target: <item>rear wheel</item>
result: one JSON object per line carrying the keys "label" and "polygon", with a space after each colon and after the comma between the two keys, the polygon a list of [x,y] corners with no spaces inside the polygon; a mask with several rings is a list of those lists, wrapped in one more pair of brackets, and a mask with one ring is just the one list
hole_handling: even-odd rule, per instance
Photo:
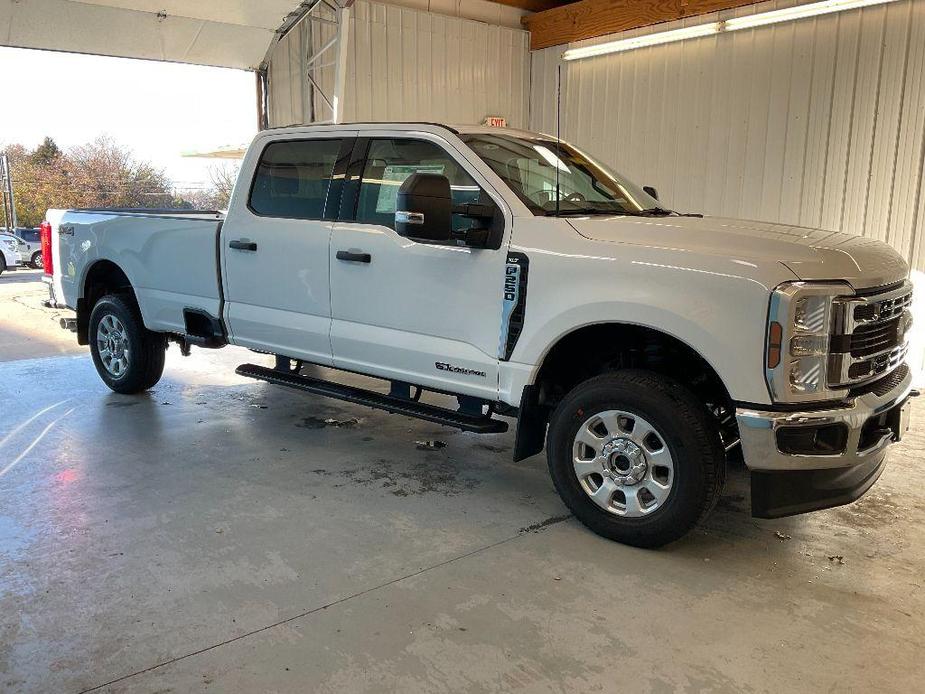
{"label": "rear wheel", "polygon": [[682,384],[655,373],[633,369],[595,377],[575,387],[561,402],[551,417],[547,451],[550,472],[559,494],[578,519],[597,534],[627,544],[643,547],[658,547],[681,537],[713,508],[721,492],[725,474],[724,454],[718,430],[706,408]]}
{"label": "rear wheel", "polygon": [[43,269],[43,260],[41,251],[38,251],[32,254],[30,264],[33,269]]}
{"label": "rear wheel", "polygon": [[97,302],[91,313],[89,327],[89,339],[92,357],[98,373],[107,386],[116,392],[127,394],[137,393],[152,387],[159,381],[164,369],[166,349],[166,340],[164,335],[146,330],[136,306],[120,295],[107,295]]}

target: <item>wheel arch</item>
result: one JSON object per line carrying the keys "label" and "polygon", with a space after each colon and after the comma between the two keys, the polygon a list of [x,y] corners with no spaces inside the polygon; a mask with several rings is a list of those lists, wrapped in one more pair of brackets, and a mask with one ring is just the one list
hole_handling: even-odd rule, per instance
{"label": "wheel arch", "polygon": [[546,426],[551,410],[570,390],[583,381],[606,372],[627,368],[645,369],[671,377],[688,387],[707,407],[730,408],[732,401],[727,385],[711,362],[686,341],[662,329],[643,324],[620,321],[607,321],[574,327],[553,341],[537,362],[521,398],[514,454],[517,461],[541,451],[544,447]]}
{"label": "wheel arch", "polygon": [[92,310],[97,301],[105,295],[115,293],[125,295],[137,309],[138,304],[131,281],[123,269],[113,261],[106,259],[100,259],[93,262],[87,269],[80,285],[80,294],[77,300],[77,335],[78,343],[82,345],[88,344],[89,334],[89,321]]}
{"label": "wheel arch", "polygon": [[[729,399],[729,390],[719,372],[700,350],[691,345],[688,341],[661,328],[641,323],[613,320],[577,326],[562,334],[545,350],[533,371],[530,381],[531,385],[537,385],[554,374],[564,361],[579,351],[585,353],[583,363],[593,368],[599,366],[594,360],[624,354],[631,350],[655,346],[676,350],[701,364],[717,386],[721,387],[721,394]],[[661,368],[650,368],[661,373],[667,373]],[[582,342],[587,341],[592,346],[590,350]],[[686,378],[678,377],[678,381],[685,382]],[[650,357],[648,367],[654,366]],[[629,363],[620,368],[630,368]]]}

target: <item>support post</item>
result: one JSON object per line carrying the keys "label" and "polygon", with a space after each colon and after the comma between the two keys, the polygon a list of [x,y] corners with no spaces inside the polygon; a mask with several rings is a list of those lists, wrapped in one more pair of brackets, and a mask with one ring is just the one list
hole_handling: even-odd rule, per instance
{"label": "support post", "polygon": [[267,129],[269,127],[268,118],[268,71],[266,67],[263,67],[255,71],[256,83],[257,113],[258,127],[258,131]]}
{"label": "support post", "polygon": [[2,191],[0,191],[4,204],[4,224],[8,227],[8,231],[12,234],[18,223],[16,213],[11,170],[8,157],[5,152],[0,155],[0,186],[2,186]]}
{"label": "support post", "polygon": [[349,41],[349,29],[350,9],[349,5],[340,7],[337,11],[337,53],[335,67],[335,82],[331,101],[332,113],[332,119],[335,124],[343,122],[344,97]]}

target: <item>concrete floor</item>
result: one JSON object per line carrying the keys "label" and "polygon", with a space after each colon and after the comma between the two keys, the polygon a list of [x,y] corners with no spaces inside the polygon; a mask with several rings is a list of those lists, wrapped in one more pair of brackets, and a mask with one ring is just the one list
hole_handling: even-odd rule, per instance
{"label": "concrete floor", "polygon": [[[165,378],[152,393],[133,397],[114,395],[101,384],[86,353],[62,357],[73,337],[36,329],[33,345],[15,339],[31,321],[51,321],[4,278],[0,286],[0,464],[0,690],[7,692],[421,692],[920,691],[925,630],[925,491],[923,406],[917,406],[910,437],[894,449],[890,466],[872,492],[852,506],[774,522],[750,519],[744,471],[734,471],[720,506],[704,527],[660,552],[633,549],[598,538],[569,517],[550,484],[543,457],[511,463],[511,435],[480,437],[241,379],[232,374],[235,364],[267,358],[231,348],[182,359],[172,347]],[[449,444],[437,452],[417,450],[415,441],[437,438]],[[21,297],[22,317],[6,305],[11,294]]]}

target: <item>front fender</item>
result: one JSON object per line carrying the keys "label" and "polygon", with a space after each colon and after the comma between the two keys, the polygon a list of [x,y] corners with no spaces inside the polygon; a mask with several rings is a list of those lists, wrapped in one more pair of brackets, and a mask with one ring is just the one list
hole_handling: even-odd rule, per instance
{"label": "front fender", "polygon": [[665,248],[629,247],[608,242],[582,241],[579,254],[574,252],[574,237],[556,247],[558,239],[548,237],[548,246],[516,247],[530,257],[530,271],[523,331],[511,356],[513,380],[523,379],[521,384],[512,383],[512,394],[520,393],[520,386],[533,383],[546,355],[563,337],[585,326],[609,323],[621,323],[647,327],[671,336],[688,345],[713,367],[734,400],[768,404],[770,400],[763,369],[769,292],[782,281],[795,279],[792,273],[779,263],[754,264],[735,259]]}

